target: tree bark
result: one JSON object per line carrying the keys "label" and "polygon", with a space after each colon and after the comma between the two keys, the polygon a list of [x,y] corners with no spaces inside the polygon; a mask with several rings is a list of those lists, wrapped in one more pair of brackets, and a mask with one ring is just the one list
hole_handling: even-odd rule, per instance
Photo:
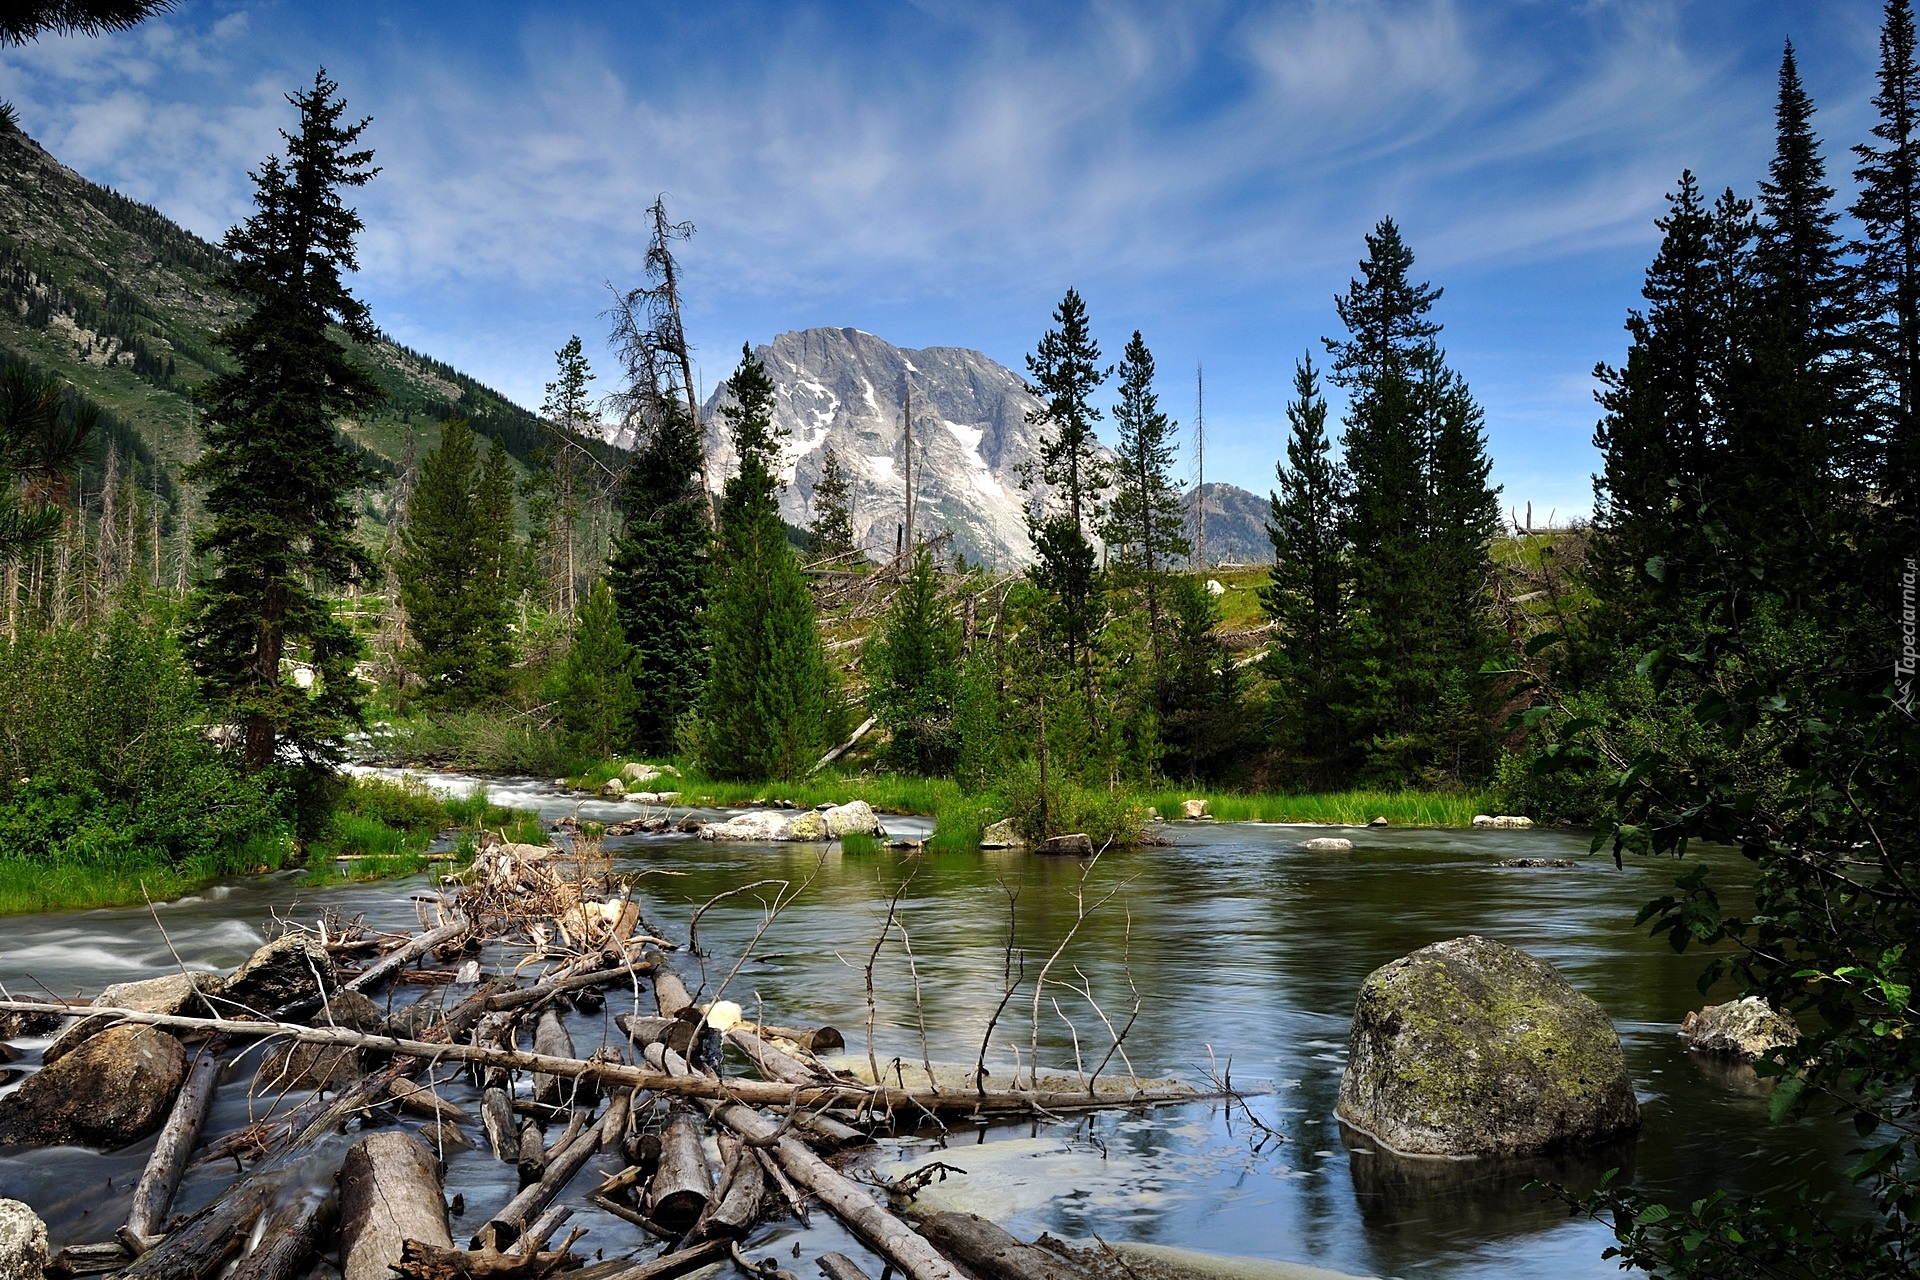
{"label": "tree bark", "polygon": [[392,1280],[392,1267],[400,1262],[404,1243],[410,1239],[451,1248],[441,1177],[434,1155],[410,1134],[389,1130],[363,1136],[349,1151],[340,1172],[342,1280]]}
{"label": "tree bark", "polygon": [[[575,1057],[574,1046],[557,1010],[550,1007],[542,1011],[538,1020],[533,1040],[534,1052],[554,1057],[571,1059]],[[569,1092],[568,1083],[562,1078],[543,1073],[535,1073],[533,1077],[534,1097],[538,1101],[556,1105],[565,1101]]]}
{"label": "tree bark", "polygon": [[617,1134],[625,1128],[632,1095],[625,1090],[615,1093],[601,1122],[582,1131],[550,1160],[539,1181],[526,1187],[484,1225],[473,1239],[473,1248],[488,1246],[496,1250],[503,1250],[517,1240],[531,1220],[569,1183],[599,1146],[604,1134]]}
{"label": "tree bark", "polygon": [[290,1280],[304,1272],[335,1220],[338,1201],[334,1189],[329,1185],[324,1191],[306,1190],[275,1208],[266,1220],[255,1248],[244,1256],[226,1280]]}
{"label": "tree bark", "polygon": [[189,1157],[217,1092],[222,1063],[216,1044],[203,1044],[135,1189],[127,1222],[120,1235],[136,1255],[149,1251],[164,1233],[170,1208]]}
{"label": "tree bark", "polygon": [[649,1217],[662,1226],[675,1231],[689,1229],[709,1206],[713,1192],[712,1175],[705,1155],[698,1122],[691,1113],[681,1112],[672,1117],[662,1134],[660,1159],[648,1191],[646,1204]]}
{"label": "tree bark", "polygon": [[922,1222],[922,1231],[931,1242],[984,1280],[1089,1280],[1084,1271],[1017,1239],[995,1223],[973,1214],[942,1212]]}

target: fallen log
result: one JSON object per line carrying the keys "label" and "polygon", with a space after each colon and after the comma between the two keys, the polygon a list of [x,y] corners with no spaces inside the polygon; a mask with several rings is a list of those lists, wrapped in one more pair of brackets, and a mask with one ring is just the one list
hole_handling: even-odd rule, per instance
{"label": "fallen log", "polygon": [[304,1272],[335,1220],[338,1200],[330,1179],[323,1190],[308,1189],[282,1201],[266,1216],[256,1245],[227,1276],[225,1280],[290,1280]]}
{"label": "fallen log", "polygon": [[712,1176],[706,1158],[698,1124],[692,1113],[680,1112],[671,1117],[662,1135],[659,1162],[647,1192],[646,1211],[652,1220],[671,1230],[689,1229],[706,1211],[713,1194]]}
{"label": "fallen log", "polygon": [[349,1150],[340,1171],[342,1280],[391,1280],[393,1266],[401,1260],[404,1245],[408,1240],[451,1246],[439,1166],[432,1152],[413,1136],[389,1129],[364,1136]]}
{"label": "fallen log", "polygon": [[484,1250],[470,1251],[429,1245],[409,1239],[399,1262],[383,1280],[440,1280],[538,1280],[578,1267],[582,1261],[566,1250],[528,1254]]}
{"label": "fallen log", "polygon": [[518,1133],[516,1166],[520,1185],[524,1187],[539,1181],[544,1174],[547,1162],[544,1131],[536,1120],[529,1117],[524,1120]]}
{"label": "fallen log", "polygon": [[134,1192],[128,1219],[118,1234],[136,1256],[149,1251],[164,1233],[169,1211],[190,1154],[207,1117],[218,1086],[222,1063],[216,1044],[203,1044],[178,1095]]}
{"label": "fallen log", "polygon": [[523,1234],[529,1221],[541,1212],[573,1178],[599,1146],[605,1134],[618,1135],[625,1127],[632,1094],[623,1090],[615,1093],[601,1122],[584,1130],[548,1161],[546,1170],[538,1181],[524,1188],[506,1206],[487,1221],[472,1240],[472,1249],[504,1250]]}
{"label": "fallen log", "polygon": [[758,1220],[765,1193],[765,1177],[753,1149],[734,1142],[717,1195],[690,1234],[699,1238],[709,1237],[743,1239]]}
{"label": "fallen log", "polygon": [[482,1125],[495,1158],[506,1163],[516,1163],[519,1158],[519,1136],[514,1121],[510,1098],[503,1088],[489,1087],[482,1094]]}
{"label": "fallen log", "polygon": [[865,1273],[845,1255],[835,1252],[821,1254],[816,1261],[819,1268],[829,1280],[869,1280]]}
{"label": "fallen log", "polygon": [[465,1124],[471,1119],[464,1110],[440,1097],[431,1087],[404,1078],[393,1081],[388,1094],[403,1110],[435,1121]]}
{"label": "fallen log", "polygon": [[[472,927],[464,914],[456,913],[445,924],[415,936],[409,941],[387,953],[356,976],[342,985],[342,989],[363,992],[433,948],[463,935]],[[275,1021],[303,1015],[321,1007],[322,999],[318,994],[288,1003],[273,1010],[269,1017]]]}
{"label": "fallen log", "polygon": [[283,1162],[253,1172],[168,1235],[121,1273],[125,1280],[200,1280],[204,1277],[219,1275],[228,1263],[242,1251],[257,1220],[279,1196],[288,1171]]}
{"label": "fallen log", "polygon": [[940,1212],[921,1222],[921,1232],[943,1252],[957,1260],[983,1280],[1091,1280],[1084,1271],[1046,1252],[1022,1242],[992,1221],[971,1213]]}
{"label": "fallen log", "polygon": [[[556,1010],[548,1008],[540,1013],[533,1040],[534,1052],[553,1057],[571,1059],[576,1057],[572,1040]],[[536,1073],[533,1077],[534,1100],[551,1104],[558,1104],[564,1101],[568,1091],[562,1078],[543,1073]]]}
{"label": "fallen log", "polygon": [[817,1083],[826,1077],[824,1073],[813,1068],[772,1045],[744,1027],[735,1027],[727,1032],[728,1038],[768,1079],[791,1084]]}
{"label": "fallen log", "polygon": [[603,1280],[668,1280],[726,1258],[730,1251],[730,1242],[725,1240],[709,1240],[612,1273]]}
{"label": "fallen log", "polygon": [[[645,1090],[668,1096],[736,1101],[756,1106],[865,1106],[869,1109],[972,1115],[1041,1115],[1102,1109],[1129,1108],[1191,1101],[1208,1096],[1184,1085],[1096,1091],[1028,1090],[940,1092],[929,1088],[907,1088],[848,1081],[792,1086],[767,1082],[678,1075],[607,1060],[562,1059],[527,1052],[453,1043],[438,1043],[338,1028],[153,1014],[131,1009],[111,1008],[96,1011],[126,1022],[252,1038],[276,1036],[312,1043],[344,1045],[425,1060],[446,1059],[576,1078],[591,1078],[601,1085]],[[60,1012],[68,1006],[24,1001],[0,1001],[0,1012]]]}

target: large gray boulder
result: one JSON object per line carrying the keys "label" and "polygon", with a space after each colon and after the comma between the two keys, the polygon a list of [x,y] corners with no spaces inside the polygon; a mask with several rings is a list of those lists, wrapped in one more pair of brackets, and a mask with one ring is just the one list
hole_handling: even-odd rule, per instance
{"label": "large gray boulder", "polygon": [[318,997],[323,989],[330,993],[337,984],[333,960],[316,937],[301,933],[289,933],[256,950],[227,980],[222,1003],[230,1015],[237,1005],[264,1015],[290,1003]]}
{"label": "large gray boulder", "polygon": [[1618,1037],[1607,1014],[1545,962],[1500,943],[1473,935],[1431,945],[1376,970],[1364,981],[1358,997],[1337,1109],[1338,1118],[1400,1154],[1439,1156],[1513,1155],[1576,1145],[1637,1128],[1640,1116]]}
{"label": "large gray boulder", "polygon": [[49,1241],[46,1225],[28,1205],[13,1199],[0,1199],[0,1280],[42,1280],[49,1257]]}
{"label": "large gray boulder", "polygon": [[698,833],[700,839],[748,842],[823,842],[832,838],[825,817],[815,810],[786,811],[770,810],[753,810],[739,815],[725,822],[708,824],[701,827]]}
{"label": "large gray boulder", "polygon": [[123,1024],[93,1035],[56,1062],[27,1078],[14,1093],[0,1099],[0,1144],[45,1145],[86,1145],[110,1150],[124,1147],[152,1133],[162,1125],[186,1072],[186,1054],[179,1041],[155,1027]]}
{"label": "large gray boulder", "polygon": [[[218,1007],[204,997],[220,995],[226,982],[221,975],[205,973],[175,973],[152,979],[109,985],[95,998],[94,1004],[104,1008],[122,1008],[163,1015],[219,1016]],[[60,1035],[43,1053],[43,1063],[50,1064],[65,1056],[86,1039],[112,1025],[115,1021],[110,1015],[83,1017]]]}
{"label": "large gray boulder", "polygon": [[884,834],[880,819],[867,801],[857,799],[842,805],[830,807],[820,812],[829,835],[836,838],[851,833],[879,836]]}
{"label": "large gray boulder", "polygon": [[1758,997],[1750,997],[1688,1013],[1679,1032],[1691,1050],[1714,1055],[1751,1060],[1776,1048],[1796,1045],[1799,1040],[1799,1029],[1793,1021]]}

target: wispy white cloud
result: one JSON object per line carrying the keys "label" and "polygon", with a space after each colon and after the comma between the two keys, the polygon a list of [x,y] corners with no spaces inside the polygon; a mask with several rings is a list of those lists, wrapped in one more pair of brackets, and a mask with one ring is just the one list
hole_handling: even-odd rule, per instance
{"label": "wispy white cloud", "polygon": [[[1297,0],[1032,7],[932,0],[849,24],[830,11],[784,6],[642,26],[622,7],[531,6],[507,16],[340,7],[326,19],[265,0],[209,13],[196,6],[112,40],[56,40],[0,55],[0,91],[59,156],[214,235],[246,209],[245,171],[271,149],[288,112],[280,96],[323,62],[344,81],[352,108],[371,113],[383,176],[363,193],[365,285],[421,340],[447,343],[521,398],[536,398],[549,353],[569,329],[592,329],[602,281],[634,281],[646,237],[642,213],[658,191],[702,229],[686,256],[698,284],[697,335],[710,352],[731,350],[770,314],[860,324],[850,308],[916,315],[944,341],[995,348],[1016,308],[1036,332],[1035,301],[1076,280],[1176,347],[1228,347],[1221,362],[1266,379],[1244,393],[1243,413],[1283,401],[1284,363],[1254,349],[1297,350],[1312,334],[1272,330],[1322,312],[1360,252],[1359,233],[1385,212],[1406,222],[1424,266],[1447,282],[1580,255],[1642,254],[1663,194],[1688,163],[1722,182],[1753,174],[1766,146],[1769,60],[1718,7],[1663,0],[1517,5],[1446,0]],[[1480,383],[1495,425],[1559,417],[1582,448],[1591,410],[1581,398],[1518,375],[1511,388]],[[1878,5],[1849,0],[1840,60],[1855,84]],[[1610,290],[1564,300],[1606,310],[1609,334],[1624,301]],[[1584,373],[1595,354],[1569,350],[1565,366]],[[1473,308],[1470,290],[1452,289],[1448,308]]]}

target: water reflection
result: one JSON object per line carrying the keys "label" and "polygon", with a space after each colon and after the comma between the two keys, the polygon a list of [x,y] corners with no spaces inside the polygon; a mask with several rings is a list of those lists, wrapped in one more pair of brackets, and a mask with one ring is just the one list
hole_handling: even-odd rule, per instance
{"label": "water reflection", "polygon": [[[1011,852],[905,858],[800,846],[720,846],[677,835],[609,841],[623,871],[636,873],[649,915],[679,935],[694,905],[749,880],[777,877],[807,889],[767,927],[773,889],[719,903],[700,921],[705,957],[685,962],[691,982],[791,1020],[836,1025],[862,1060],[870,1015],[877,1059],[919,1063],[923,1022],[930,1057],[970,1064],[984,1041],[996,1080],[1032,1064],[1074,1071],[1073,1023],[1087,1067],[1107,1050],[1107,1032],[1084,998],[1060,988],[1036,1006],[1024,989],[993,1022],[1011,953],[1031,977],[1072,933],[1052,973],[1088,993],[1118,1026],[1140,1000],[1140,1014],[1110,1072],[1204,1080],[1216,1068],[1256,1092],[1246,1105],[1287,1140],[1272,1142],[1237,1109],[1214,1102],[1065,1123],[973,1128],[876,1153],[876,1162],[975,1161],[982,1169],[942,1186],[957,1203],[982,1194],[1013,1231],[1128,1239],[1317,1264],[1356,1274],[1451,1277],[1618,1274],[1600,1255],[1611,1235],[1525,1188],[1537,1176],[1583,1185],[1616,1163],[1639,1185],[1676,1199],[1804,1184],[1839,1190],[1851,1137],[1820,1116],[1769,1126],[1763,1089],[1686,1055],[1673,1030],[1702,999],[1694,985],[1701,963],[1637,934],[1631,915],[1670,878],[1672,869],[1587,858],[1585,837],[1553,832],[1350,831],[1352,851],[1308,853],[1297,827],[1179,826],[1174,847],[1108,855],[1093,866]],[[1615,1017],[1643,1108],[1644,1127],[1633,1147],[1518,1166],[1482,1162],[1412,1171],[1338,1131],[1333,1112],[1354,993],[1370,970],[1422,945],[1474,931],[1546,958]],[[301,890],[290,877],[262,877],[159,908],[0,920],[0,979],[13,989],[86,990],[175,967],[229,968],[257,944],[272,913],[312,916],[324,906],[386,926],[410,921],[420,881]],[[150,1143],[123,1153],[0,1153],[0,1192],[54,1203],[68,1238],[117,1213]],[[495,800],[557,816],[630,817],[631,807],[558,795],[538,779],[488,783]],[[448,1188],[483,1206],[507,1192],[512,1177],[481,1154],[451,1157]],[[864,969],[896,892],[914,963],[893,934],[875,965],[870,1007]],[[835,1232],[781,1227],[809,1249],[853,1247]],[[1572,857],[1575,868],[1497,868],[1500,859]],[[625,996],[575,1031],[590,1047]],[[889,827],[924,833],[927,824],[889,818]],[[211,1173],[187,1197],[212,1194]]]}

